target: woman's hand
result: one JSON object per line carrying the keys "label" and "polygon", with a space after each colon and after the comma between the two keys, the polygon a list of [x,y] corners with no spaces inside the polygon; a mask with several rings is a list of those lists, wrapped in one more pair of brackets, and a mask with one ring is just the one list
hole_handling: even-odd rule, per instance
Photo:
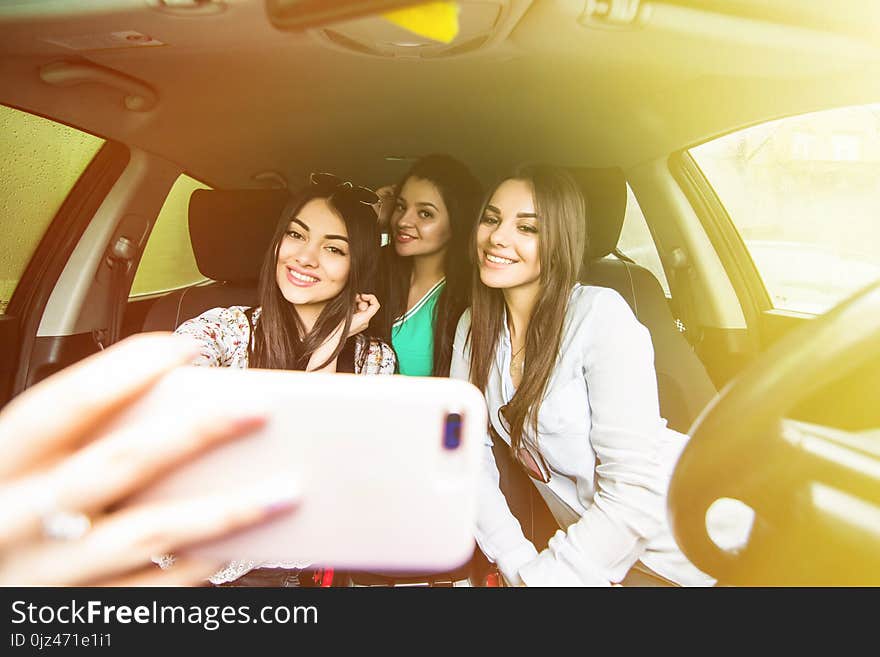
{"label": "woman's hand", "polygon": [[0,585],[173,585],[202,583],[220,564],[180,560],[175,568],[163,572],[150,562],[153,555],[175,551],[260,521],[274,513],[291,509],[296,502],[292,489],[247,489],[171,503],[146,504],[119,509],[120,503],[159,476],[218,444],[247,434],[263,424],[264,418],[251,412],[219,407],[211,416],[180,421],[169,431],[167,417],[156,417],[127,423],[113,422],[172,368],[189,363],[198,353],[198,345],[183,337],[157,333],[138,335],[63,370],[14,398],[0,415]]}
{"label": "woman's hand", "polygon": [[375,295],[369,294],[357,294],[354,312],[347,338],[364,331],[368,327],[371,320],[380,309],[380,305]]}
{"label": "woman's hand", "polygon": [[[350,327],[345,340],[365,330],[373,316],[378,312],[380,305],[375,295],[369,294],[357,294],[354,310]],[[335,350],[340,341],[344,327],[344,322],[341,322],[318,349],[313,352],[309,360],[307,371],[336,372],[336,359],[318,369],[321,364],[325,363],[330,356]]]}
{"label": "woman's hand", "polygon": [[373,206],[377,214],[380,231],[387,231],[394,212],[397,194],[395,185],[386,185],[376,190],[376,193],[380,200]]}

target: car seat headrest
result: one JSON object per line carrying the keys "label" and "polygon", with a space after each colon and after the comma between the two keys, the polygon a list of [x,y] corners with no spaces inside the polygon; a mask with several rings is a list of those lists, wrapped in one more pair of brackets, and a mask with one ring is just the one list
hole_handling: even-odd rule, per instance
{"label": "car seat headrest", "polygon": [[189,206],[189,225],[190,237],[197,266],[203,275],[214,280],[240,283],[258,281],[261,262],[270,244],[282,210],[289,197],[287,190],[197,190],[191,196]]}
{"label": "car seat headrest", "polygon": [[584,258],[584,263],[609,255],[617,246],[625,216],[627,197],[626,180],[621,168],[601,168],[567,167],[567,171],[571,174],[581,189],[587,203],[587,230],[588,244]]}

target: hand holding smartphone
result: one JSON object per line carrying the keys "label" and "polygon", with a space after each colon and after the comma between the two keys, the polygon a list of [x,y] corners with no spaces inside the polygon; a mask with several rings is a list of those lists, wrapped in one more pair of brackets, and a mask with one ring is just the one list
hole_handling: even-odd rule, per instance
{"label": "hand holding smartphone", "polygon": [[483,395],[467,382],[445,379],[184,367],[171,372],[128,413],[129,417],[147,413],[165,413],[171,422],[234,405],[269,413],[270,420],[252,436],[216,448],[163,478],[131,503],[174,499],[246,485],[263,485],[274,480],[295,481],[302,489],[302,501],[297,511],[232,536],[193,548],[194,555],[216,560],[307,561],[340,568],[415,571],[451,570],[471,558],[481,449],[487,419]]}

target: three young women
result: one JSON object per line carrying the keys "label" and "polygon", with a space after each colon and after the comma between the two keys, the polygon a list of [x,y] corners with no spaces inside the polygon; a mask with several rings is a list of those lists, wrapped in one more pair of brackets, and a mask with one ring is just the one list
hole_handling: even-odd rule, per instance
{"label": "three young women", "polygon": [[707,585],[713,581],[689,563],[676,546],[666,521],[665,496],[672,467],[687,438],[667,428],[660,415],[651,339],[621,296],[612,290],[578,284],[586,239],[584,199],[572,178],[559,168],[523,167],[497,186],[482,211],[471,247],[476,259],[471,308],[463,314],[456,331],[451,376],[470,380],[485,393],[492,428],[531,477],[560,527],[541,552],[526,538],[499,488],[498,471],[490,446],[486,451],[486,471],[476,535],[482,551],[496,563],[508,584],[537,586],[604,585],[621,582],[637,561],[650,576],[678,584]]}

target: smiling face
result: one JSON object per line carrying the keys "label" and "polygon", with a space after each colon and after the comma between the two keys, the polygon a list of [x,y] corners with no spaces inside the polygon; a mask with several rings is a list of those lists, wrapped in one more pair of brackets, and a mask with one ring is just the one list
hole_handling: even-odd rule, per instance
{"label": "smiling face", "polygon": [[524,180],[508,179],[495,190],[480,220],[476,236],[477,258],[481,281],[488,287],[509,290],[539,285],[541,269],[539,242],[539,220],[536,214],[534,197],[531,185]]}
{"label": "smiling face", "polygon": [[410,177],[405,182],[397,196],[395,210],[391,220],[393,243],[397,254],[404,257],[432,255],[444,252],[452,236],[449,214],[441,194],[434,184],[427,180]]}
{"label": "smiling face", "polygon": [[324,198],[314,198],[306,203],[288,224],[279,246],[276,267],[276,282],[284,298],[300,310],[311,310],[313,314],[319,313],[327,302],[342,292],[348,281],[351,263],[347,229],[341,217],[335,212]]}

